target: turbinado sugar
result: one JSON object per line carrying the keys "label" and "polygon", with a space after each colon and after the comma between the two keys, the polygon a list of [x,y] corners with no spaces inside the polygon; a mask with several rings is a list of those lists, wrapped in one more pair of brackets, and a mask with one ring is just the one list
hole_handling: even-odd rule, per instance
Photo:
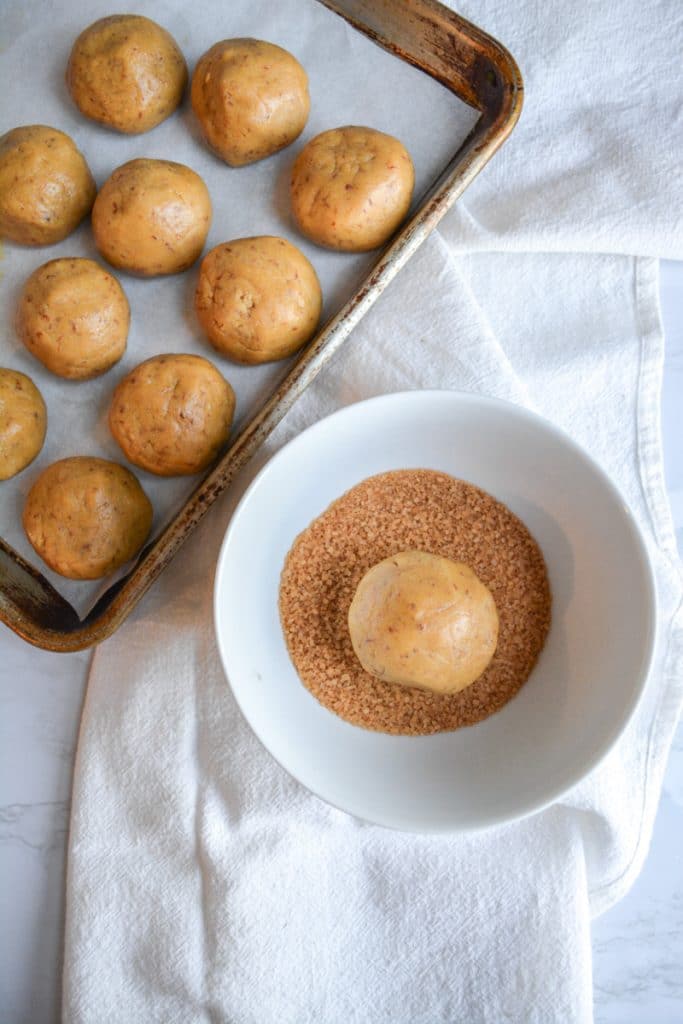
{"label": "turbinado sugar", "polygon": [[[550,626],[551,598],[545,563],[540,549],[522,522],[503,504],[475,486],[437,471],[415,469],[384,473],[365,480],[338,499],[297,538],[287,556],[281,578],[279,603],[282,626],[290,655],[303,684],[327,708],[354,725],[391,734],[421,735],[454,729],[481,721],[502,707],[519,691],[538,659]],[[496,651],[486,671],[471,685],[459,693],[445,696],[383,682],[364,672],[352,648],[347,621],[349,607],[359,581],[370,567],[390,555],[409,549],[425,551],[468,564],[493,594],[499,617],[499,636]]]}

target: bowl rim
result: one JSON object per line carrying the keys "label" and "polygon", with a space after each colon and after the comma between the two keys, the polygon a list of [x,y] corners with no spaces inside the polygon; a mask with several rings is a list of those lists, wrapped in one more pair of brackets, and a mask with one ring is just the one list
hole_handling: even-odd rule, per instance
{"label": "bowl rim", "polygon": [[[367,824],[409,834],[470,834],[504,826],[529,817],[557,803],[605,760],[632,719],[642,699],[652,667],[657,644],[658,608],[655,575],[641,527],[617,485],[593,456],[560,427],[532,409],[501,398],[454,389],[418,388],[381,394],[347,404],[310,424],[288,441],[267,460],[250,483],[231,514],[220,548],[215,568],[213,592],[213,625],[223,673],[242,717],[264,750],[298,784],[329,806]],[[591,469],[621,509],[634,541],[634,548],[644,576],[647,613],[643,653],[632,698],[623,708],[601,748],[579,769],[568,773],[567,780],[552,796],[521,800],[516,808],[490,815],[488,820],[470,824],[453,823],[433,826],[410,828],[379,816],[370,818],[335,802],[307,782],[274,755],[245,710],[228,672],[228,661],[219,626],[220,591],[230,546],[244,509],[273,466],[287,458],[290,451],[307,443],[308,436],[331,421],[345,417],[360,407],[426,400],[441,402],[455,402],[500,410],[524,420],[547,433],[556,441],[564,445]]]}

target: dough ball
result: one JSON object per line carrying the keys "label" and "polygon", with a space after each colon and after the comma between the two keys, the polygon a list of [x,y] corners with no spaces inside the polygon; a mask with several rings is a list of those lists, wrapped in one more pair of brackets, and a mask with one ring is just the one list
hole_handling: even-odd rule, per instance
{"label": "dough ball", "polygon": [[42,449],[47,427],[47,415],[44,400],[32,380],[21,372],[0,367],[0,480],[6,480],[18,473],[31,463]]}
{"label": "dough ball", "polygon": [[125,351],[130,318],[128,301],[117,279],[95,262],[85,258],[64,258],[48,261],[31,274],[23,288],[17,312],[16,325],[19,336],[29,351],[57,376],[81,381],[102,374],[118,361]]}
{"label": "dough ball", "polygon": [[210,226],[212,210],[208,191],[201,177],[188,167],[171,161],[141,158],[132,160],[116,169],[105,183],[96,198],[92,214],[92,227],[98,249],[107,261],[115,267],[144,276],[178,273],[192,265],[200,255]]}
{"label": "dough ball", "polygon": [[150,358],[133,369],[120,383],[114,392],[109,414],[110,429],[127,458],[136,465],[160,476],[190,475],[207,468],[216,458],[228,440],[235,407],[235,397],[232,387],[209,361],[199,356],[167,354]]}
{"label": "dough ball", "polygon": [[59,130],[41,125],[16,127],[0,138],[0,237],[25,245],[39,246],[53,244],[67,237],[90,212],[96,193],[96,186],[85,159],[69,136]]}
{"label": "dough ball", "polygon": [[498,636],[498,616],[492,594],[467,565],[420,551],[409,550],[385,559],[370,569],[360,581],[349,610],[348,621],[353,648],[364,670],[383,681],[448,694],[458,692],[473,683],[485,670],[494,654]]}
{"label": "dough ball", "polygon": [[316,243],[333,249],[356,252],[372,250],[387,241],[400,225],[409,210],[414,184],[413,162],[405,148],[396,138],[370,128],[349,126],[323,132],[308,142],[295,160],[291,180],[291,200],[294,216],[302,232]]}
{"label": "dough ball", "polygon": [[66,75],[67,87],[76,105],[85,116],[120,132],[132,134],[144,132],[154,127],[171,114],[181,102],[188,76],[184,58],[172,36],[154,21],[139,15],[125,14],[106,17],[93,23],[79,35],[70,54]]}
{"label": "dough ball", "polygon": [[195,309],[201,325],[212,344],[219,352],[241,363],[256,364],[284,358],[301,348],[315,333],[322,307],[322,293],[316,273],[309,261],[296,247],[280,237],[262,236],[235,240],[215,247],[202,260],[195,297]]}
{"label": "dough ball", "polygon": [[307,75],[302,66],[289,52],[276,45],[255,39],[242,38],[219,41],[201,57],[193,75],[191,93],[192,105],[207,142],[224,161],[233,166],[240,166],[260,160],[287,146],[301,134],[308,118],[310,106]]}
{"label": "dough ball", "polygon": [[37,553],[55,572],[72,579],[97,579],[110,573],[135,556],[148,536],[151,527],[153,512],[151,504],[134,475],[126,468],[114,462],[94,457],[72,457],[53,463],[42,472],[29,491],[23,513],[23,524],[27,537]]}

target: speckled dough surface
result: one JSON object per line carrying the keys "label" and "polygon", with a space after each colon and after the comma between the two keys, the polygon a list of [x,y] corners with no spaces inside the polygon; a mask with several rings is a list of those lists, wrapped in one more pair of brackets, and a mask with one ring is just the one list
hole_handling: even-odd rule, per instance
{"label": "speckled dough surface", "polygon": [[201,177],[188,167],[171,161],[139,158],[128,162],[115,170],[98,193],[92,212],[92,227],[98,249],[107,261],[115,267],[145,276],[151,276],[181,272],[193,264],[201,253],[210,226],[212,209],[208,191]]}
{"label": "speckled dough surface", "polygon": [[[337,500],[297,538],[285,561],[280,585],[280,616],[290,656],[303,683],[320,702],[349,722],[370,729],[397,734],[428,734],[477,723],[505,705],[526,681],[543,646],[550,623],[551,598],[543,555],[523,523],[504,505],[477,487],[442,473],[426,470],[403,470],[368,478]],[[479,679],[458,694],[442,695],[383,682],[364,672],[354,653],[347,626],[348,609],[359,581],[371,566],[401,550],[416,549],[468,564],[493,595],[499,618],[498,644],[492,661]]]}
{"label": "speckled dough surface", "polygon": [[310,105],[306,72],[292,54],[276,45],[252,38],[220,40],[200,58],[193,75],[191,93],[192,105],[206,140],[216,153],[230,165],[239,166],[254,162],[275,153],[293,142],[302,132],[308,117]]}
{"label": "speckled dough surface", "polygon": [[293,214],[302,232],[313,241],[328,248],[357,252],[371,250],[381,245],[396,231],[409,210],[415,179],[412,159],[400,141],[389,135],[367,127],[347,126],[324,132],[310,140],[297,157],[292,170],[290,191]]}
{"label": "speckled dough surface", "polygon": [[128,459],[136,465],[158,475],[169,476],[192,474],[207,468],[215,459],[227,442],[235,409],[235,396],[232,387],[209,361],[199,356],[167,354],[150,358],[136,367],[120,382],[113,395],[109,415],[109,422],[112,433]]}
{"label": "speckled dough surface", "polygon": [[180,103],[188,78],[185,60],[172,36],[158,24],[143,16],[124,14],[102,18],[85,29],[76,40],[70,54],[66,75],[67,86],[74,102],[85,116],[123,133],[139,133],[151,129],[171,114]]}
{"label": "speckled dough surface", "polygon": [[195,309],[200,323],[211,343],[219,352],[241,363],[256,364],[284,358],[301,348],[315,332],[322,308],[322,293],[315,270],[302,252],[283,238],[269,236],[233,240],[213,248],[202,261],[195,297]]}
{"label": "speckled dough surface", "polygon": [[0,367],[0,481],[9,479],[29,465],[42,449],[47,427],[47,415],[45,403],[38,389],[29,377],[15,370]]}
{"label": "speckled dough surface", "polygon": [[97,579],[113,571],[135,556],[148,536],[152,521],[152,506],[136,478],[128,469],[116,463],[99,458],[80,456],[61,460],[48,466],[36,480],[28,494],[23,513],[23,524],[27,537],[39,556],[56,572],[71,579]]}
{"label": "speckled dough surface", "polygon": [[115,277],[94,261],[83,258],[63,258],[50,261],[37,268],[28,278],[21,293],[16,316],[17,333],[29,351],[56,375],[69,379],[84,380],[105,372],[120,359],[125,350],[130,320],[129,304],[121,286]]}
{"label": "speckled dough surface", "polygon": [[349,609],[348,626],[353,648],[363,668],[372,675],[387,682],[443,693],[452,693],[462,690],[480,676],[491,661],[497,644],[498,620],[493,597],[469,566],[435,554],[413,549],[396,553],[374,565],[361,579]]}
{"label": "speckled dough surface", "polygon": [[[89,212],[95,199],[96,185],[85,159],[69,136],[59,130],[42,125],[16,127],[0,138],[0,237],[25,245],[41,246],[56,243],[71,234]],[[4,88],[7,94],[10,87],[6,82]]]}

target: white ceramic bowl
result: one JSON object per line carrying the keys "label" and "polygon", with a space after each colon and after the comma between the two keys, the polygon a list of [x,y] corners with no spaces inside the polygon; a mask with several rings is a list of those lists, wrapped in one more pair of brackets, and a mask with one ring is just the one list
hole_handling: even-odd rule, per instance
{"label": "white ceramic bowl", "polygon": [[[233,516],[221,550],[215,582],[215,623],[222,660],[236,700],[256,735],[282,766],[311,791],[340,809],[372,822],[408,831],[446,831],[484,828],[524,816],[554,801],[599,762],[622,732],[643,690],[654,646],[656,611],[654,583],[644,545],[629,509],[602,470],[567,436],[535,414],[508,403],[457,392],[419,391],[381,396],[344,409],[312,426],[281,450],[253,481]],[[507,504],[526,523],[545,555],[553,596],[553,619],[546,645],[527,683],[502,710],[475,726],[427,737],[394,737],[351,726],[320,705],[301,684],[288,656],[278,617],[278,585],[284,559],[295,537],[338,496],[368,476],[396,468],[434,468],[474,483]]]}

